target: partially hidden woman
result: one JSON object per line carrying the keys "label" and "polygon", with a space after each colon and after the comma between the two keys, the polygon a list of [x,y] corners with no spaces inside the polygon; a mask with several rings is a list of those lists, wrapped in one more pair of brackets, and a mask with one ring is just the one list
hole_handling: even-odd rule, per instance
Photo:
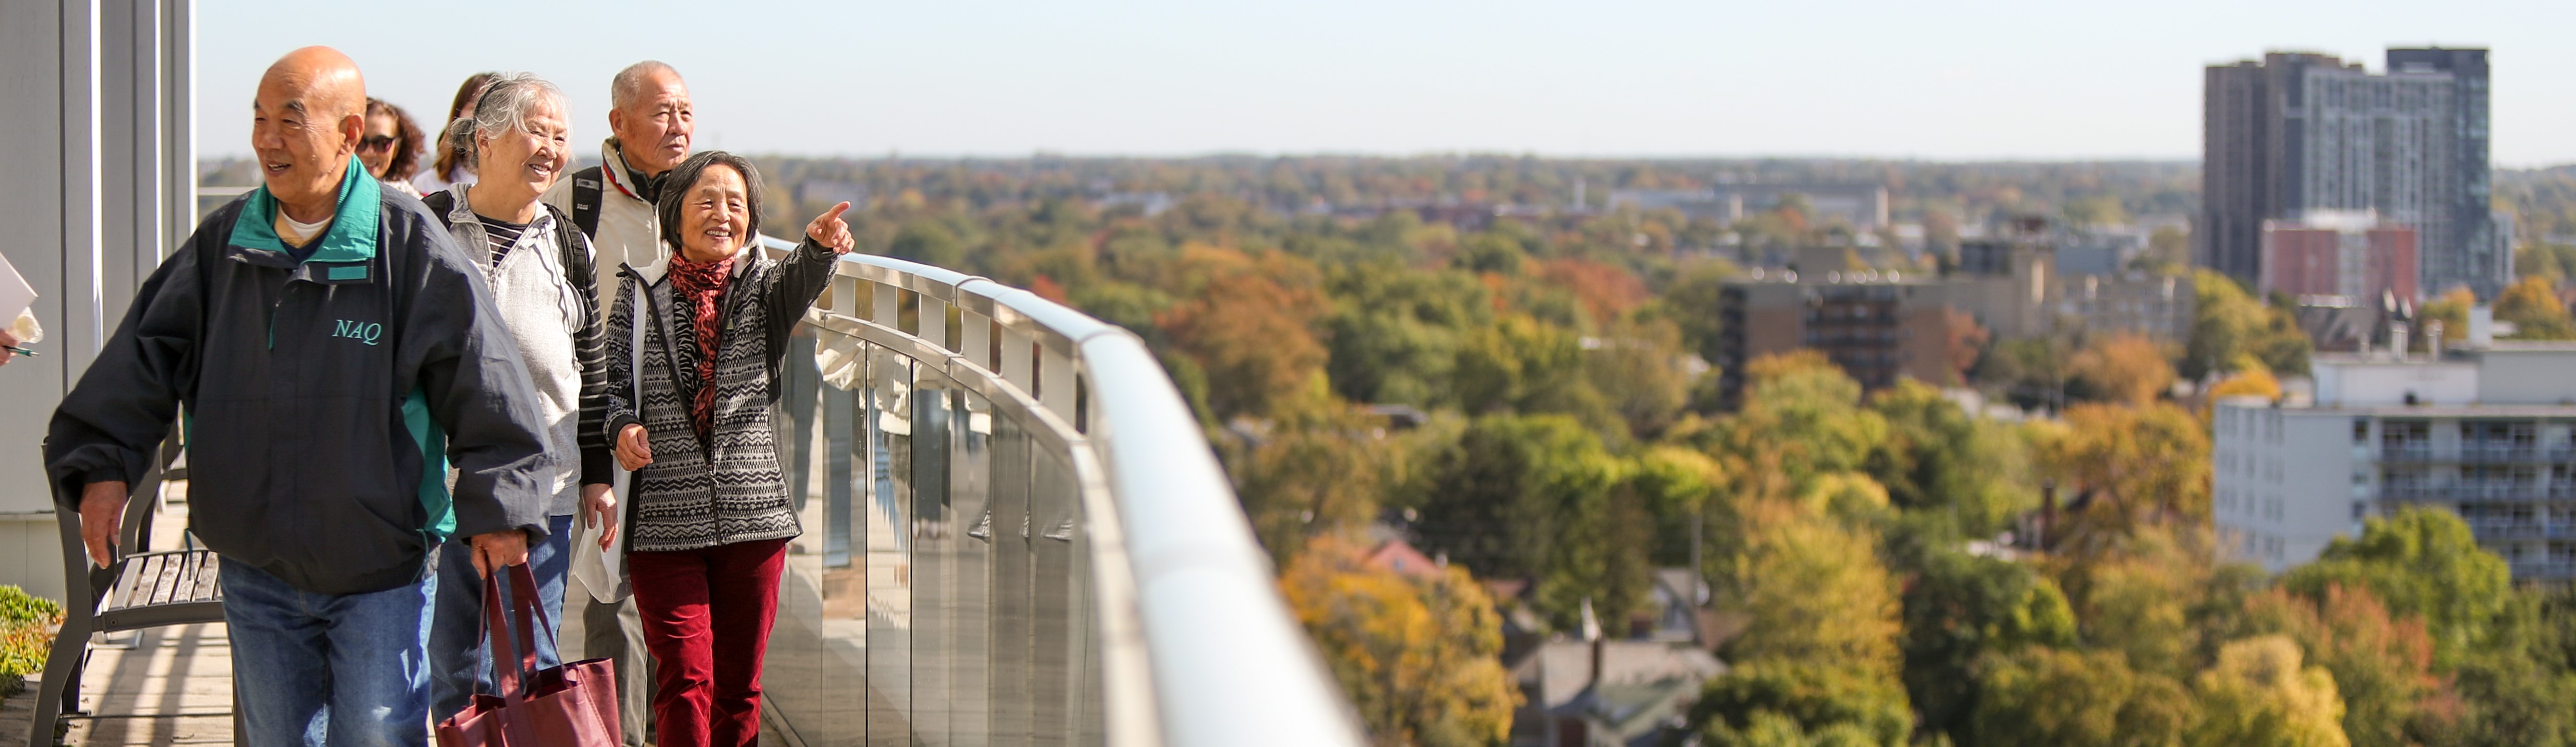
{"label": "partially hidden woman", "polygon": [[657,209],[666,259],[643,268],[623,267],[607,330],[610,389],[606,433],[613,434],[617,461],[635,473],[631,487],[627,563],[646,643],[658,667],[652,704],[659,746],[682,747],[753,745],[758,737],[761,665],[772,626],[787,543],[802,531],[783,478],[771,415],[790,332],[828,284],[835,259],[855,245],[839,204],[809,224],[803,241],[780,261],[769,260],[757,247],[764,189],[751,163],[728,152],[710,151],[687,158],[667,175]]}
{"label": "partially hidden woman", "polygon": [[366,103],[364,136],[360,142],[357,155],[370,174],[380,180],[385,188],[418,197],[422,196],[410,181],[418,170],[418,159],[423,150],[425,135],[402,109],[380,99],[369,97]]}
{"label": "partially hidden woman", "polygon": [[[610,491],[615,471],[604,426],[609,381],[590,245],[570,218],[539,199],[570,167],[569,118],[563,93],[551,83],[528,73],[493,74],[471,109],[444,130],[455,140],[441,150],[460,151],[479,180],[430,194],[423,201],[484,273],[495,305],[527,368],[545,424],[550,468],[541,472],[539,490],[548,500],[546,540],[529,548],[528,559],[547,624],[559,626],[571,554],[572,522],[577,512],[614,526],[616,501]],[[461,541],[452,541],[440,554],[429,656],[434,718],[443,719],[467,706],[476,690],[496,694],[488,661],[511,662],[506,650],[488,656],[480,647],[484,585]],[[533,637],[540,668],[562,662],[552,629]]]}

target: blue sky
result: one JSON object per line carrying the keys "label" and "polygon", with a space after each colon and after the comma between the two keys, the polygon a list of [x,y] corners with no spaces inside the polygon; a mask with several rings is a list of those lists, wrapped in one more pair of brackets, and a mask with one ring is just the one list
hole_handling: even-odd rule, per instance
{"label": "blue sky", "polygon": [[684,71],[698,105],[701,148],[816,155],[1133,155],[1504,152],[1564,156],[1862,156],[1945,160],[2198,158],[2202,66],[2278,49],[2326,51],[2378,67],[2385,46],[2436,44],[2494,49],[2493,157],[2500,167],[2576,163],[2576,2],[2454,0],[2265,2],[2243,0],[1867,2],[1857,0],[1480,2],[1298,0],[1294,2],[662,2],[199,0],[199,146],[208,156],[247,153],[247,104],[261,70],[294,46],[325,43],[350,53],[366,71],[371,89],[432,126],[463,76],[485,69],[534,70],[571,92],[577,139],[604,138],[607,77],[635,59],[660,58]]}

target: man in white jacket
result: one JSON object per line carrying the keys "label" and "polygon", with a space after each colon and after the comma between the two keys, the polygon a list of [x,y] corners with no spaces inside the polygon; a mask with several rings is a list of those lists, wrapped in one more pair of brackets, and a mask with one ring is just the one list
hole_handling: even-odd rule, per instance
{"label": "man in white jacket", "polygon": [[[569,215],[592,243],[603,319],[615,301],[619,266],[647,267],[663,257],[657,208],[662,177],[690,154],[695,117],[685,82],[673,67],[650,59],[625,68],[613,78],[609,125],[613,135],[602,147],[602,166],[580,169],[545,192],[542,200]],[[633,602],[622,588],[591,589],[588,599],[579,600],[584,620],[584,657],[615,659],[625,746],[644,745],[650,719],[648,658],[642,646],[641,622]]]}

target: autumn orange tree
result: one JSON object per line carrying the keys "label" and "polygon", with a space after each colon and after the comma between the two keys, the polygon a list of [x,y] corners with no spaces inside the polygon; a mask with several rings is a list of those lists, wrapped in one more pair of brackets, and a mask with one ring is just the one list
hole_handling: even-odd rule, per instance
{"label": "autumn orange tree", "polygon": [[2075,355],[2069,367],[2073,377],[2091,397],[2123,404],[2144,405],[2155,401],[2171,388],[2176,376],[2164,347],[2141,335],[2122,332],[2097,337]]}
{"label": "autumn orange tree", "polygon": [[1357,709],[1376,744],[1388,747],[1478,747],[1500,744],[1509,734],[1512,713],[1522,699],[1498,658],[1502,644],[1499,620],[1491,599],[1462,569],[1448,566],[1422,579],[1367,565],[1364,549],[1337,534],[1318,535],[1280,577],[1283,594]]}
{"label": "autumn orange tree", "polygon": [[1199,286],[1188,299],[1156,315],[1155,323],[1170,338],[1176,351],[1193,359],[1207,374],[1208,403],[1219,419],[1244,415],[1265,416],[1321,377],[1327,354],[1313,327],[1327,309],[1310,262],[1271,253],[1254,259],[1230,250],[1207,249],[1199,254],[1206,259],[1175,270],[1185,276],[1180,282]]}

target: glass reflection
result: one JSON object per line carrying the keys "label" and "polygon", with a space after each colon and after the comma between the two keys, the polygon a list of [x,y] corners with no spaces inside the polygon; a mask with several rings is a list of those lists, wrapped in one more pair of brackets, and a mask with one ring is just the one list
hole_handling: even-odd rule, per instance
{"label": "glass reflection", "polygon": [[839,332],[802,329],[781,381],[778,418],[782,463],[806,532],[793,544],[764,681],[780,728],[805,745],[925,745],[950,746],[1102,744],[1098,649],[1093,629],[1087,539],[1070,455],[1045,448],[1010,411],[952,380],[939,368]]}
{"label": "glass reflection", "polygon": [[991,447],[993,424],[990,402],[975,392],[960,390],[956,398],[958,417],[954,434],[949,504],[956,530],[949,542],[950,563],[946,575],[950,639],[948,744],[957,747],[985,747],[990,744],[990,611],[990,575],[993,541],[991,495]]}
{"label": "glass reflection", "polygon": [[872,351],[866,363],[866,462],[873,490],[866,504],[865,549],[867,668],[869,689],[867,743],[873,747],[907,747],[911,744],[910,709],[913,694],[910,669],[912,593],[910,544],[915,428],[912,411],[914,363],[904,356],[880,349]]}

